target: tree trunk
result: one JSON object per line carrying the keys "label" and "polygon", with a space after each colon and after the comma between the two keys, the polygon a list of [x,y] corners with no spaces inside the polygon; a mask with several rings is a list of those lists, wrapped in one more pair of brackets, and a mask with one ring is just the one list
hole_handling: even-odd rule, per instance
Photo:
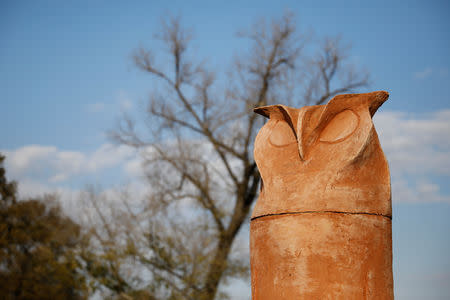
{"label": "tree trunk", "polygon": [[[205,287],[198,299],[205,300],[213,300],[216,295],[218,287],[224,271],[226,270],[229,253],[233,242],[246,217],[248,214],[252,201],[245,202],[245,194],[246,189],[243,190],[237,201],[236,208],[235,206],[233,216],[227,229],[220,237],[213,262],[211,264],[205,280]],[[246,182],[248,185],[248,180]]]}
{"label": "tree trunk", "polygon": [[213,261],[211,264],[205,280],[205,287],[197,299],[201,300],[213,300],[215,297],[221,277],[227,266],[227,260],[231,247],[234,237],[229,235],[225,232],[220,238],[219,242],[217,246],[216,253]]}

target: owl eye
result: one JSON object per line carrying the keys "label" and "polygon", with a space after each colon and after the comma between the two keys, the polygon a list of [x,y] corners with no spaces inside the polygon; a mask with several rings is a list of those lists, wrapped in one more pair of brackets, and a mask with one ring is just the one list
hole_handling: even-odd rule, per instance
{"label": "owl eye", "polygon": [[345,139],[353,133],[358,126],[359,122],[359,117],[352,111],[347,109],[341,112],[334,116],[332,120],[328,123],[321,133],[319,139],[322,142],[334,143],[339,142]]}
{"label": "owl eye", "polygon": [[276,123],[271,132],[269,140],[272,145],[277,146],[283,146],[288,145],[294,143],[298,142],[297,141],[292,129],[285,121],[277,120]]}

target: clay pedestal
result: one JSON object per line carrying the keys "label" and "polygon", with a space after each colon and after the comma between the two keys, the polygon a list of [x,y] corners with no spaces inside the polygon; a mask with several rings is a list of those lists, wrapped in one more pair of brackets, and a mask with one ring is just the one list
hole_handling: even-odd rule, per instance
{"label": "clay pedestal", "polygon": [[251,218],[250,246],[251,260],[252,300],[299,299],[393,299],[391,208],[391,197],[389,169],[372,122],[372,117],[378,108],[389,96],[385,91],[365,94],[336,95],[327,105],[305,107],[298,109],[277,105],[258,108],[254,111],[270,118],[257,135],[255,143],[255,159],[262,177],[262,189]]}

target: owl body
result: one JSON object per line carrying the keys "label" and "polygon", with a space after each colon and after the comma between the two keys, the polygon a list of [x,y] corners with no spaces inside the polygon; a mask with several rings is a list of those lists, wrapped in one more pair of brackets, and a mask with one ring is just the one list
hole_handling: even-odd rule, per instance
{"label": "owl body", "polygon": [[251,218],[251,259],[253,299],[392,299],[391,195],[389,169],[372,122],[372,117],[376,110],[389,97],[385,91],[365,94],[353,94],[336,96],[327,105],[309,106],[298,109],[277,105],[258,108],[254,111],[270,118],[256,137],[254,154],[262,179],[262,188]]}

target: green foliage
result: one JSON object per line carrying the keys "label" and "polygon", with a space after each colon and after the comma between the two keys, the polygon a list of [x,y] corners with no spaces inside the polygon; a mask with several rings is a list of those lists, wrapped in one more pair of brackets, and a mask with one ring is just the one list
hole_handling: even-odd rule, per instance
{"label": "green foliage", "polygon": [[48,196],[41,199],[28,199],[19,201],[17,197],[16,184],[7,180],[3,166],[4,156],[0,155],[0,299],[87,299],[87,290],[85,278],[80,271],[80,265],[77,255],[77,248],[81,241],[80,227],[69,218],[63,215],[53,196]]}

